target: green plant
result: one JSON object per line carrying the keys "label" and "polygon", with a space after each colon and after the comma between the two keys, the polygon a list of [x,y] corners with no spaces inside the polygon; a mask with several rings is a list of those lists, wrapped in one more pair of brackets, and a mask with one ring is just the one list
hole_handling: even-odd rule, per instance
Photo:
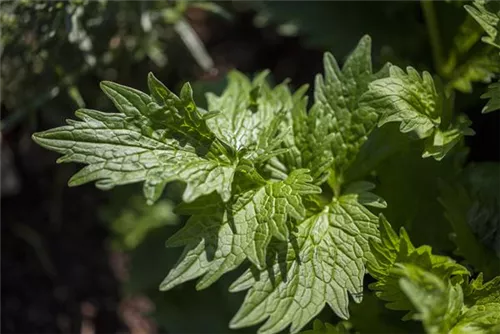
{"label": "green plant", "polygon": [[[389,64],[374,72],[372,68],[370,37],[364,36],[341,67],[329,52],[324,56],[324,74],[316,77],[313,103],[309,107],[305,85],[292,93],[285,81],[273,88],[266,81],[266,71],[251,80],[235,70],[229,74],[227,88],[221,95],[207,94],[207,109],[199,108],[195,103],[191,86],[186,82],[177,97],[150,73],[148,77],[149,94],[111,82],[103,82],[100,87],[116,106],[118,114],[80,108],[76,113],[79,121],[69,120],[68,125],[32,135],[38,144],[62,154],[58,162],[79,162],[87,165],[70,179],[71,187],[94,181],[99,188],[108,189],[118,185],[142,182],[144,195],[150,205],[160,199],[166,185],[174,180],[184,183],[181,204],[176,207],[177,214],[189,217],[185,225],[166,242],[169,247],[185,246],[181,258],[160,285],[160,290],[169,290],[189,280],[199,278],[195,288],[202,290],[213,284],[224,274],[241,267],[247,270],[229,287],[232,292],[249,290],[241,307],[229,324],[232,329],[262,324],[259,332],[276,333],[290,326],[290,332],[298,332],[328,305],[340,319],[349,319],[352,312],[353,324],[342,322],[335,326],[316,322],[312,332],[341,333],[363,326],[356,322],[356,308],[349,304],[349,298],[360,304],[364,293],[364,277],[367,272],[375,281],[368,286],[391,309],[405,312],[404,320],[418,319],[428,333],[497,332],[500,328],[500,277],[498,243],[500,234],[498,204],[498,164],[466,164],[465,136],[473,135],[470,121],[456,105],[455,94],[469,84],[487,79],[459,74],[478,71],[455,71],[459,63],[447,68],[437,40],[432,3],[422,3],[429,25],[437,76],[409,67],[405,70]],[[490,11],[490,3],[479,1],[467,9],[485,27],[489,35],[485,41],[496,46],[499,11]],[[488,96],[492,98],[485,110],[493,111],[498,97],[494,83]],[[414,247],[406,230],[415,240],[427,242],[444,255],[434,255],[430,245]],[[432,226],[437,236],[427,236],[427,226]],[[482,73],[490,79],[497,74],[488,70]],[[412,184],[412,173],[418,175],[419,182]],[[402,226],[399,236],[393,230]],[[447,242],[450,233],[455,244]]]}

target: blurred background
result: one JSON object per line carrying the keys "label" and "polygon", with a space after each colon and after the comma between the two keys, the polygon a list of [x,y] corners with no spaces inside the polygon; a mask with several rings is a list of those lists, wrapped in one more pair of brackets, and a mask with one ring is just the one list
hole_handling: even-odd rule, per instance
{"label": "blurred background", "polygon": [[[66,182],[81,166],[56,164],[57,154],[42,149],[31,140],[31,133],[62,125],[80,107],[113,111],[111,103],[99,89],[99,81],[110,80],[145,91],[147,73],[151,71],[174,92],[186,81],[192,82],[198,104],[204,106],[204,92],[219,92],[224,88],[226,71],[235,68],[249,75],[263,69],[270,69],[275,83],[290,77],[292,87],[313,83],[315,75],[322,71],[322,52],[331,51],[340,63],[365,33],[372,37],[374,68],[386,62],[438,73],[457,90],[457,105],[471,117],[477,136],[467,138],[470,161],[499,161],[499,113],[480,114],[484,102],[478,99],[492,75],[477,75],[478,68],[487,72],[499,72],[500,62],[490,61],[489,55],[475,54],[467,68],[457,67],[442,71],[434,65],[424,14],[420,2],[234,1],[217,2],[173,1],[36,1],[21,0],[0,2],[1,51],[1,333],[227,333],[230,319],[240,305],[243,295],[226,292],[232,277],[222,279],[209,289],[197,293],[190,282],[166,293],[159,293],[158,285],[178,258],[182,249],[164,249],[165,240],[178,229],[183,220],[172,213],[183,185],[171,184],[160,201],[152,207],[146,206],[139,187],[132,185],[105,192],[98,190],[91,184],[69,189]],[[454,37],[465,23],[474,31],[480,31],[463,9],[463,1],[434,3],[442,34],[443,48],[452,53]],[[386,310],[369,293],[362,304],[352,307],[376,309],[375,316],[386,317]],[[408,331],[407,325],[395,323],[379,331],[386,332]],[[324,312],[323,317],[334,322],[332,312]],[[369,319],[363,318],[357,324],[369,326]]]}

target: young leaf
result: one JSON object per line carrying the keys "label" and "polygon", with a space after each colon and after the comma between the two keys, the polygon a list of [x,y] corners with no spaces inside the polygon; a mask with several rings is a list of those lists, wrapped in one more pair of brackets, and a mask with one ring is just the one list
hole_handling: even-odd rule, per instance
{"label": "young leaf", "polygon": [[229,145],[237,150],[244,148],[248,149],[256,145],[265,130],[276,116],[282,111],[290,107],[291,95],[286,85],[283,84],[271,89],[265,80],[268,72],[261,72],[252,82],[240,72],[232,71],[228,76],[228,85],[221,96],[217,96],[211,93],[206,93],[208,108],[210,110],[218,110],[222,112],[219,115],[208,120],[207,122],[211,130],[220,138]]}
{"label": "young leaf", "polygon": [[[487,43],[500,50],[500,2],[496,1],[478,0],[473,1],[473,6],[465,5],[464,7],[473,18],[478,22],[488,35],[482,38],[483,42]],[[480,96],[483,98],[490,98],[490,100],[481,112],[486,113],[500,109],[500,85],[498,82],[491,84],[488,88],[488,92]]]}
{"label": "young leaf", "polygon": [[471,93],[473,88],[472,86],[474,82],[478,82],[489,83],[496,73],[500,71],[500,60],[499,53],[492,46],[482,44],[478,48],[477,43],[483,33],[483,29],[475,20],[472,16],[467,15],[462,23],[459,27],[453,39],[453,43],[449,51],[447,60],[441,69],[441,74],[447,81],[447,88],[451,87],[459,91],[466,93]]}
{"label": "young leaf", "polygon": [[497,83],[490,84],[488,87],[488,91],[480,97],[483,98],[488,98],[490,99],[484,108],[483,107],[482,113],[488,113],[500,109],[500,82],[495,82]]}
{"label": "young leaf", "polygon": [[304,86],[294,94],[292,99],[293,105],[289,116],[284,123],[292,129],[285,138],[283,144],[288,150],[283,154],[279,156],[279,160],[271,160],[268,168],[278,176],[290,169],[295,169],[306,168],[310,170],[315,184],[320,184],[326,181],[329,175],[329,169],[333,162],[333,155],[331,149],[331,144],[334,134],[329,132],[329,125],[332,121],[331,115],[321,115],[318,108],[314,108],[307,113],[307,97],[303,96],[308,86]]}
{"label": "young leaf", "polygon": [[498,52],[491,47],[485,47],[485,49],[469,57],[454,70],[453,73],[449,79],[449,85],[458,90],[465,93],[472,93],[472,84],[475,82],[490,83],[495,76],[496,73],[500,73],[500,56]]}
{"label": "young leaf", "polygon": [[471,281],[464,289],[465,297],[465,304],[469,306],[476,304],[480,305],[489,303],[496,302],[500,303],[500,276],[497,276],[493,279],[489,281],[485,284],[483,282],[483,275],[481,272],[476,279]]}
{"label": "young leaf", "polygon": [[398,283],[401,289],[415,307],[417,312],[413,315],[413,319],[422,321],[427,333],[431,334],[450,333],[460,314],[463,304],[463,292],[461,287],[458,283],[453,285],[439,277],[412,264],[401,264],[394,269],[401,278]]}
{"label": "young leaf", "polygon": [[488,35],[482,38],[484,42],[494,46],[495,47],[500,48],[500,4],[496,1],[480,0],[476,0],[473,2],[473,6],[465,5],[464,7],[473,18],[478,22]]}
{"label": "young leaf", "polygon": [[334,159],[334,164],[333,168],[335,177],[339,178],[355,157],[361,146],[367,139],[368,135],[375,126],[378,119],[378,114],[375,110],[363,108],[360,104],[360,99],[363,93],[367,91],[369,83],[377,79],[387,76],[387,66],[378,72],[373,74],[371,59],[371,40],[369,36],[364,36],[354,50],[346,60],[341,71],[333,55],[327,53],[324,57],[324,76],[318,75],[315,82],[315,107],[317,111],[315,117],[320,120],[325,117],[332,117],[328,119],[321,120],[328,123],[328,133],[332,133],[331,149]]}
{"label": "young leaf", "polygon": [[456,145],[464,135],[474,135],[473,130],[469,128],[470,122],[465,115],[459,115],[455,119],[451,119],[452,100],[446,94],[440,85],[436,86],[429,72],[423,72],[422,76],[412,67],[407,67],[407,73],[395,66],[390,66],[390,77],[377,80],[370,84],[368,92],[364,94],[361,103],[365,109],[380,112],[380,117],[377,125],[381,126],[390,122],[400,122],[400,132],[406,133],[410,132],[420,139],[425,139],[425,149],[422,157],[431,156],[440,161],[452,147]]}
{"label": "young leaf", "polygon": [[[377,282],[370,284],[370,288],[376,291],[376,295],[383,300],[388,302],[386,306],[390,309],[413,311],[411,303],[400,290],[398,283],[402,273],[392,270],[400,263],[407,263],[418,266],[431,272],[441,278],[449,278],[455,276],[460,277],[469,275],[468,270],[448,257],[432,254],[431,247],[427,246],[414,247],[404,229],[402,227],[399,237],[394,231],[384,217],[380,218],[380,241],[370,241],[370,247],[375,260],[368,262],[367,266],[369,274],[378,280]],[[408,319],[412,312],[405,315],[405,319]]]}
{"label": "young leaf", "polygon": [[327,302],[337,315],[345,319],[349,317],[348,306],[348,292],[356,302],[361,301],[366,260],[371,256],[368,244],[370,238],[377,238],[377,218],[357,202],[357,195],[352,194],[343,196],[335,200],[322,211],[299,223],[288,243],[274,242],[276,251],[268,257],[268,267],[264,270],[249,270],[231,285],[231,291],[238,291],[250,289],[242,306],[231,322],[231,328],[239,328],[254,325],[268,319],[258,332],[265,333],[276,333],[291,324],[290,332],[296,333],[321,311]]}
{"label": "young leaf", "polygon": [[496,279],[483,286],[481,275],[477,280],[465,284],[463,289],[460,284],[438,276],[417,266],[409,264],[400,264],[397,270],[402,276],[400,283],[401,290],[408,296],[417,311],[413,318],[422,321],[427,333],[437,334],[442,333],[496,333],[500,328],[500,299],[497,292],[487,296],[484,292],[498,289],[500,280]]}

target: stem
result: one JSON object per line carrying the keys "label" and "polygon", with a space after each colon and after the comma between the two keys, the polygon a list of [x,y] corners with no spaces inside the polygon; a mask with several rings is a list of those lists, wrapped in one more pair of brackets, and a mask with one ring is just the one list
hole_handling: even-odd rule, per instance
{"label": "stem", "polygon": [[181,18],[175,23],[174,28],[181,38],[197,62],[204,71],[209,72],[214,69],[214,64],[212,59],[206,50],[201,40],[194,30],[190,25],[184,18]]}
{"label": "stem", "polygon": [[423,0],[419,3],[421,3],[422,10],[424,15],[429,36],[430,40],[433,58],[434,65],[438,74],[442,75],[444,60],[442,45],[440,38],[439,30],[434,6],[433,1]]}

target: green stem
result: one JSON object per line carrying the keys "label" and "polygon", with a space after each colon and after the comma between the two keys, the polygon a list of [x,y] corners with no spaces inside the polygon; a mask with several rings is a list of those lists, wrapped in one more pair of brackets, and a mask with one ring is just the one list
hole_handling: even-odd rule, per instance
{"label": "green stem", "polygon": [[423,0],[419,3],[421,3],[422,10],[424,15],[429,36],[431,45],[434,64],[436,71],[439,75],[443,75],[442,74],[444,63],[444,56],[441,42],[440,37],[436,14],[433,1]]}

